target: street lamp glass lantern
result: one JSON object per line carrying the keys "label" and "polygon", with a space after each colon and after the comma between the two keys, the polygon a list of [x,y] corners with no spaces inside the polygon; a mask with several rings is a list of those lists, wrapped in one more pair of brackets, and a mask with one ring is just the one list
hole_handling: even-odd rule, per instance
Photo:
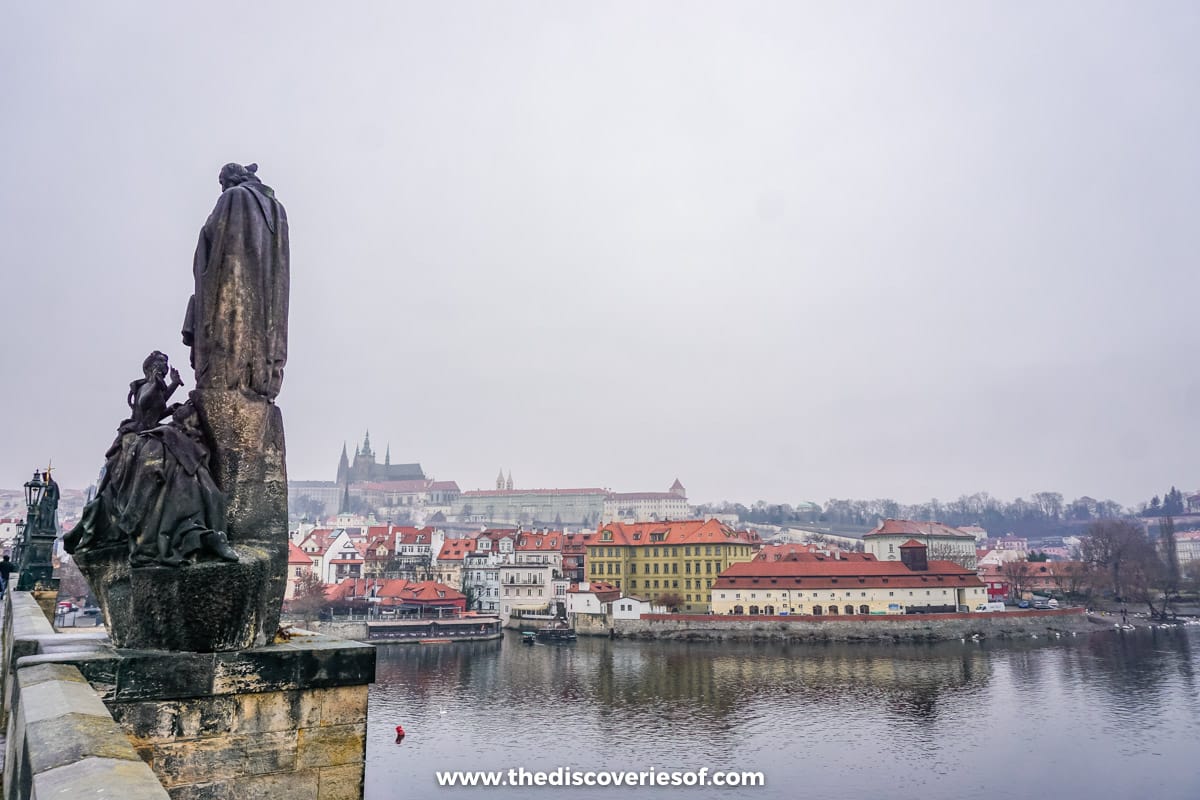
{"label": "street lamp glass lantern", "polygon": [[24,484],[27,506],[31,508],[39,504],[44,490],[45,486],[41,478],[41,473],[35,469],[32,479]]}

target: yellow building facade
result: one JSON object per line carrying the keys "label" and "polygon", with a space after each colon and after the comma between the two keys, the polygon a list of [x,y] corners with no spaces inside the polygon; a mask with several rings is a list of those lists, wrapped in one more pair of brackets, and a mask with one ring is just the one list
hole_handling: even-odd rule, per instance
{"label": "yellow building facade", "polygon": [[745,531],[735,531],[717,520],[625,524],[616,522],[601,527],[587,543],[586,572],[588,582],[607,581],[628,594],[666,605],[687,613],[707,613],[710,609],[710,597],[713,584],[721,573],[732,565],[752,560],[758,544],[756,535]]}

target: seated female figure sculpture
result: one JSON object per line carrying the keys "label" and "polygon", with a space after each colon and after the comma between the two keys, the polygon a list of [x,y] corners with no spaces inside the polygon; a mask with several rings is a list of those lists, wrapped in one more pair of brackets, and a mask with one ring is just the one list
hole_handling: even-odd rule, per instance
{"label": "seated female figure sculpture", "polygon": [[[105,470],[94,498],[86,505],[79,524],[63,539],[67,552],[74,554],[111,547],[128,546],[132,566],[179,566],[196,556],[209,556],[232,562],[239,559],[225,535],[226,499],[213,479],[209,466],[209,453],[194,405],[190,402],[168,406],[167,401],[181,382],[177,370],[170,369],[171,384],[162,380],[168,369],[167,356],[155,350],[143,363],[145,378],[132,382],[127,400],[133,416],[120,424],[116,441],[106,454]],[[171,421],[158,424],[169,413]]]}

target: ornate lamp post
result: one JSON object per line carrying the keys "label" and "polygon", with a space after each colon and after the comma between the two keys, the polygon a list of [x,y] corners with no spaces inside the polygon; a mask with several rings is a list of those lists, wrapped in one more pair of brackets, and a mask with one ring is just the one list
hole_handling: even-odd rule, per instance
{"label": "ornate lamp post", "polygon": [[14,540],[11,556],[11,560],[13,564],[20,564],[20,556],[24,543],[24,533],[26,528],[26,524],[25,520],[21,520],[16,523],[16,536]]}
{"label": "ornate lamp post", "polygon": [[53,588],[53,567],[51,559],[57,531],[56,509],[57,505],[57,487],[54,485],[53,509],[45,508],[43,502],[53,483],[48,470],[44,473],[35,470],[32,479],[24,484],[27,507],[26,521],[21,538],[19,559],[15,559],[19,572],[16,591],[31,591],[39,587]]}

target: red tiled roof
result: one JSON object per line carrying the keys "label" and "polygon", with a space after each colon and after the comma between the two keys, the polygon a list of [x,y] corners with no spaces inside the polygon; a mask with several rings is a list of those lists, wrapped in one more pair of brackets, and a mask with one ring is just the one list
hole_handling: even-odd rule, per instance
{"label": "red tiled roof", "polygon": [[887,587],[908,588],[940,586],[982,587],[983,583],[975,573],[952,562],[942,561],[930,561],[928,570],[919,571],[909,570],[902,562],[868,560],[858,561],[805,559],[793,561],[753,561],[734,564],[722,572],[714,583],[713,588],[745,588],[750,586],[788,588],[824,588]]}
{"label": "red tiled roof", "polygon": [[873,554],[850,551],[842,551],[835,547],[813,543],[764,545],[754,558],[758,560],[792,560],[817,557],[830,558],[836,557],[845,560],[875,560]]}
{"label": "red tiled roof", "polygon": [[900,548],[922,548],[927,546],[914,539],[910,539],[900,545]]}
{"label": "red tiled roof", "polygon": [[327,598],[331,600],[343,600],[352,598],[369,596],[373,588],[381,586],[383,582],[378,579],[356,578],[346,578],[336,584],[326,585],[325,592]]}
{"label": "red tiled roof", "polygon": [[446,539],[443,543],[441,549],[436,557],[439,562],[444,561],[462,561],[466,556],[476,552],[478,543],[477,539]]}
{"label": "red tiled roof", "polygon": [[885,520],[865,536],[904,535],[937,536],[975,539],[972,535],[965,533],[958,529],[939,522],[927,521],[896,520],[890,518]]}
{"label": "red tiled roof", "polygon": [[647,492],[617,493],[613,492],[608,494],[607,499],[615,501],[630,500],[673,500],[681,502],[686,502],[686,500],[678,495],[670,492]]}
{"label": "red tiled roof", "polygon": [[479,497],[491,497],[514,496],[533,494],[546,494],[558,496],[565,495],[608,495],[607,490],[598,488],[578,488],[574,489],[525,489],[503,490],[474,490],[462,492],[462,498]]}
{"label": "red tiled roof", "polygon": [[[844,576],[886,576],[915,574],[900,561],[880,561],[873,559],[849,560],[818,556],[814,558],[794,561],[751,561],[732,564],[720,575],[751,576],[814,576],[819,575],[839,577]],[[953,574],[975,575],[975,572],[950,561],[928,561],[929,569],[915,573],[925,575],[940,574],[944,575]]]}
{"label": "red tiled roof", "polygon": [[[587,544],[598,546],[651,546],[697,544],[753,544],[758,538],[756,533],[744,531],[736,531],[715,519],[665,522],[634,523],[630,524],[615,522],[602,526]],[[611,541],[604,538],[605,532],[612,532]]]}
{"label": "red tiled roof", "polygon": [[336,537],[334,533],[334,529],[324,528],[316,528],[309,532],[307,536],[301,541],[300,546],[303,550],[304,545],[312,545],[316,547],[318,553],[324,553],[332,543]]}
{"label": "red tiled roof", "polygon": [[400,493],[420,493],[426,491],[431,482],[424,479],[414,479],[412,480],[384,481],[385,482],[368,482],[361,484],[366,490]]}
{"label": "red tiled roof", "polygon": [[288,565],[311,565],[313,562],[310,556],[302,551],[297,545],[289,541],[289,548]]}
{"label": "red tiled roof", "polygon": [[432,481],[429,487],[430,491],[445,491],[460,492],[459,487],[455,481]]}
{"label": "red tiled roof", "polygon": [[420,529],[413,527],[405,527],[397,526],[393,531],[398,534],[398,544],[411,545],[430,545],[432,541],[432,535],[434,532],[434,528],[428,526]]}
{"label": "red tiled roof", "polygon": [[431,581],[414,582],[402,579],[393,579],[385,582],[377,593],[378,597],[383,598],[383,605],[398,605],[407,601],[449,601],[466,599],[464,594],[443,583]]}
{"label": "red tiled roof", "polygon": [[572,584],[568,591],[572,593],[587,593],[594,594],[602,602],[610,602],[616,599],[620,596],[620,590],[611,583],[604,581],[594,581],[589,583],[587,589],[580,588],[578,584]]}
{"label": "red tiled roof", "polygon": [[542,534],[526,533],[519,536],[515,546],[516,551],[560,551],[563,543],[563,537],[560,531],[552,531]]}

